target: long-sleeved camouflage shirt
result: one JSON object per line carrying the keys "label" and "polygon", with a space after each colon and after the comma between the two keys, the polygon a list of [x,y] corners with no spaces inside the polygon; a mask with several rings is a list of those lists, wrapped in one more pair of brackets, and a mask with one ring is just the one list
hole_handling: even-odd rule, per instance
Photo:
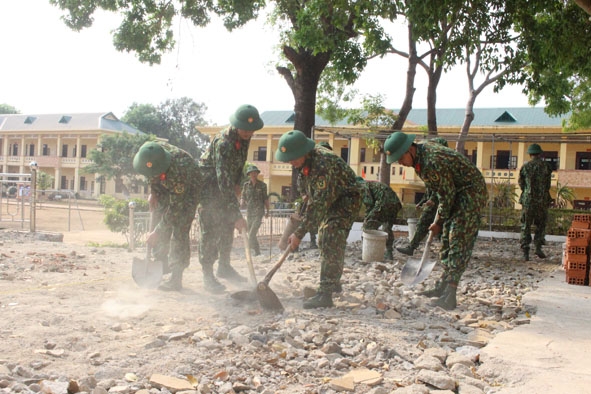
{"label": "long-sleeved camouflage shirt", "polygon": [[246,202],[247,214],[249,216],[262,217],[265,213],[265,203],[268,199],[267,192],[267,186],[264,181],[257,180],[254,186],[250,180],[249,180],[244,183],[242,190],[242,199]]}
{"label": "long-sleeved camouflage shirt", "polygon": [[227,209],[227,214],[232,216],[235,221],[241,217],[238,197],[235,189],[239,190],[242,182],[244,164],[246,160],[249,146],[249,140],[242,140],[239,136],[236,129],[230,126],[216,135],[200,159],[199,166],[205,185],[202,200],[217,200],[217,203]]}
{"label": "long-sleeved camouflage shirt", "polygon": [[150,180],[150,185],[152,192],[157,198],[162,211],[162,217],[160,223],[157,224],[155,230],[160,231],[170,228],[176,223],[179,222],[179,218],[184,218],[190,213],[194,216],[195,205],[198,198],[197,194],[201,185],[201,181],[194,158],[187,152],[177,147],[164,142],[160,142],[163,148],[171,154],[171,162],[167,171],[155,177]]}
{"label": "long-sleeved camouflage shirt", "polygon": [[397,194],[393,191],[391,187],[381,182],[371,181],[361,182],[364,192],[362,196],[363,198],[363,202],[366,208],[366,220],[373,220],[382,221],[384,219],[380,213],[394,210],[398,211],[402,206]]}
{"label": "long-sleeved camouflage shirt", "polygon": [[336,216],[345,214],[344,210],[349,207],[352,201],[359,202],[361,198],[361,191],[354,172],[344,160],[327,149],[315,149],[309,153],[303,166],[298,169],[298,190],[304,191],[308,198],[304,214],[295,234],[301,240],[310,229],[316,229],[323,220],[332,215]]}
{"label": "long-sleeved camouflage shirt", "polygon": [[426,187],[436,194],[439,200],[438,214],[440,223],[446,222],[454,213],[454,204],[458,195],[464,192],[471,197],[472,203],[481,209],[485,206],[488,196],[484,177],[477,167],[469,161],[467,157],[451,149],[433,142],[427,142],[417,145],[417,153],[416,162],[414,167],[417,174],[425,183]]}
{"label": "long-sleeved camouflage shirt", "polygon": [[524,164],[520,170],[518,183],[522,191],[519,201],[520,204],[527,207],[533,206],[547,208],[551,199],[549,192],[551,185],[551,179],[552,171],[549,165],[539,157],[532,157],[532,160]]}

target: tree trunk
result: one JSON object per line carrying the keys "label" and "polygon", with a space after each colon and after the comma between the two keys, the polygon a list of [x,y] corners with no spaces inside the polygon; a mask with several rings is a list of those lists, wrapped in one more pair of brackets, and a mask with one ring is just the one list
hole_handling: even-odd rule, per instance
{"label": "tree trunk", "polygon": [[469,99],[466,105],[464,122],[463,122],[456,145],[456,151],[464,155],[465,140],[469,132],[471,124],[475,117],[473,109],[474,105],[477,95],[472,91],[470,95]]}
{"label": "tree trunk", "polygon": [[429,137],[437,136],[437,122],[436,113],[437,91],[438,84],[440,80],[441,76],[443,70],[441,66],[436,66],[429,74],[428,83],[427,106],[427,117],[428,133]]}
{"label": "tree trunk", "polygon": [[[290,70],[285,67],[277,67],[278,72],[284,77],[293,94],[295,103],[294,108],[295,116],[294,129],[302,131],[306,136],[311,137],[312,128],[315,124],[315,117],[316,95],[320,78],[331,57],[331,53],[325,52],[314,55],[308,51],[302,50],[297,51],[290,47],[284,45],[283,53],[292,64],[296,71],[295,78]],[[297,174],[295,170],[292,173],[291,201],[294,201],[298,197],[297,188]]]}
{"label": "tree trunk", "polygon": [[[409,53],[406,86],[404,101],[399,111],[398,116],[393,126],[393,130],[396,131],[402,130],[408,116],[412,108],[413,97],[416,90],[414,86],[417,65],[419,61],[416,48],[416,42],[412,34],[412,25],[408,24]],[[387,163],[386,156],[383,149],[383,143],[380,148],[380,182],[390,185],[390,164]]]}

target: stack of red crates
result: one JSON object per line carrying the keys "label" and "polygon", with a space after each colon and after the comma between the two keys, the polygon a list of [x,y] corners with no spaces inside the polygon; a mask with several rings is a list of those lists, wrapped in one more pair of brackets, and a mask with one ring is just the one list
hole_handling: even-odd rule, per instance
{"label": "stack of red crates", "polygon": [[590,283],[589,278],[590,273],[589,270],[590,263],[589,254],[589,250],[591,242],[591,215],[583,214],[575,214],[569,230],[568,230],[564,261],[566,273],[566,281],[568,284],[581,285],[587,285]]}

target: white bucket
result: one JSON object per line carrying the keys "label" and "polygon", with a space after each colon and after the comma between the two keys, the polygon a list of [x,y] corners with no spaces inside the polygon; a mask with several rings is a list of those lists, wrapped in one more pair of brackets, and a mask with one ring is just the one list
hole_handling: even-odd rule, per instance
{"label": "white bucket", "polygon": [[376,230],[365,230],[362,235],[362,262],[384,262],[384,254],[386,247],[387,236],[388,237],[387,233],[382,231]]}
{"label": "white bucket", "polygon": [[416,234],[416,229],[418,221],[418,219],[416,218],[409,218],[407,219],[408,229],[408,237],[409,241],[413,239],[415,232]]}

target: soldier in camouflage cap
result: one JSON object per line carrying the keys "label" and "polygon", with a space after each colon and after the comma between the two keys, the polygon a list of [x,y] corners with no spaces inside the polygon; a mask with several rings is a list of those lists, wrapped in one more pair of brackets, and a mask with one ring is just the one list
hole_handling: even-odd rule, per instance
{"label": "soldier in camouflage cap", "polygon": [[531,160],[523,165],[520,171],[518,183],[522,191],[519,201],[522,206],[520,244],[523,252],[524,260],[529,261],[529,254],[530,244],[532,240],[531,233],[531,226],[533,223],[536,227],[534,238],[535,254],[542,259],[546,257],[542,249],[542,245],[544,241],[549,206],[551,201],[550,191],[552,171],[548,163],[541,159],[540,154],[543,152],[540,145],[534,143],[528,147],[527,152],[530,156]]}
{"label": "soldier in camouflage cap", "polygon": [[333,307],[332,292],[338,288],[343,271],[346,241],[361,204],[361,191],[355,179],[355,174],[345,161],[324,148],[318,148],[314,141],[298,130],[293,130],[282,135],[275,153],[276,160],[290,163],[298,172],[298,190],[305,190],[307,197],[307,204],[301,221],[297,229],[289,238],[289,246],[293,251],[297,248],[305,234],[313,228],[318,227],[321,265],[320,272],[320,282],[317,294],[304,302],[303,308]]}
{"label": "soldier in camouflage cap", "polygon": [[247,168],[246,174],[250,177],[242,186],[241,201],[241,206],[246,205],[247,213],[247,229],[249,245],[255,256],[260,255],[260,246],[257,239],[257,234],[262,222],[263,217],[268,217],[269,211],[269,200],[267,192],[267,184],[257,178],[260,171],[256,166],[252,165]]}
{"label": "soldier in camouflage cap", "polygon": [[[169,290],[180,291],[182,287],[182,278],[184,269],[188,267],[190,262],[190,229],[195,216],[201,185],[201,180],[193,157],[183,150],[164,142],[149,141],[142,146],[134,157],[133,164],[135,171],[147,177],[150,183],[151,193],[149,200],[151,210],[159,213],[158,220],[153,231],[149,235],[147,241],[148,245],[157,250],[162,250],[164,254],[168,253],[168,261],[172,273],[169,281],[165,282],[160,286],[160,290]],[[160,257],[165,260],[165,256]]]}
{"label": "soldier in camouflage cap", "polygon": [[393,260],[393,251],[394,235],[392,229],[402,205],[397,195],[391,187],[383,183],[375,181],[366,181],[361,177],[357,177],[357,180],[362,187],[364,192],[363,197],[363,202],[366,208],[363,226],[363,230],[376,230],[381,226],[387,234],[386,251],[384,256],[385,260]]}
{"label": "soldier in camouflage cap", "polygon": [[215,136],[207,149],[200,158],[199,165],[204,184],[199,212],[200,234],[199,255],[203,273],[204,286],[206,290],[216,293],[224,290],[225,286],[218,281],[213,272],[214,262],[218,259],[217,276],[236,282],[245,282],[246,278],[240,275],[230,264],[230,258],[235,228],[240,231],[246,231],[246,222],[240,211],[239,196],[241,192],[244,165],[246,161],[250,140],[254,132],[263,127],[263,122],[259,115],[258,111],[253,105],[242,105],[230,117],[230,125]]}
{"label": "soldier in camouflage cap", "polygon": [[[437,194],[432,192],[429,188],[426,188],[424,195],[416,205],[416,209],[422,209],[422,211],[417,224],[415,233],[408,246],[404,247],[397,247],[396,250],[401,253],[412,256],[415,250],[428,233],[430,225],[432,224],[436,216],[438,204]],[[445,147],[448,147],[447,140],[441,137],[437,137],[427,141],[427,143],[437,143]],[[428,291],[425,295],[430,295]]]}
{"label": "soldier in camouflage cap", "polygon": [[425,182],[425,186],[434,192],[439,199],[438,212],[438,221],[431,224],[430,229],[435,236],[442,232],[441,263],[445,269],[442,276],[430,295],[440,297],[432,304],[448,310],[455,309],[457,287],[470,259],[473,247],[477,237],[480,223],[480,214],[486,204],[488,195],[483,175],[464,155],[436,143],[414,144],[415,135],[396,132],[389,136],[384,145],[388,163],[398,162],[398,164],[408,167],[413,167],[417,175]]}

